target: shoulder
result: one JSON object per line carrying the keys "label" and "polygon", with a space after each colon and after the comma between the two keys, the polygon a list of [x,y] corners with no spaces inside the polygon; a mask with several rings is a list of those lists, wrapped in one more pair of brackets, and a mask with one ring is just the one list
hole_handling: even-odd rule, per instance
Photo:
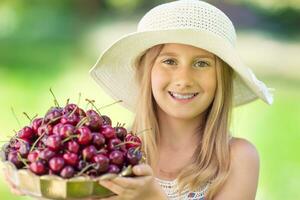
{"label": "shoulder", "polygon": [[249,141],[245,139],[233,137],[230,142],[230,149],[231,161],[232,167],[237,167],[236,165],[241,162],[244,161],[248,164],[256,165],[259,164],[259,154],[255,146]]}
{"label": "shoulder", "polygon": [[258,152],[256,148],[252,143],[245,139],[239,138],[232,138],[230,142],[230,155],[231,159],[230,164],[230,170],[229,175],[227,180],[220,191],[213,200],[221,200],[226,199],[237,200],[241,199],[246,200],[254,200],[255,198],[257,188],[259,172],[259,156]]}

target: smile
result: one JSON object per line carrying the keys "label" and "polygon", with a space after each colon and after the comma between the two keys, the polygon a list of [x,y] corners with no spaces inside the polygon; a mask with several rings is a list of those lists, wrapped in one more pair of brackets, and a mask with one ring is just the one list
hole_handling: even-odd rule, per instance
{"label": "smile", "polygon": [[199,93],[189,93],[183,94],[172,92],[168,91],[170,92],[168,92],[173,99],[181,102],[188,102],[195,98]]}

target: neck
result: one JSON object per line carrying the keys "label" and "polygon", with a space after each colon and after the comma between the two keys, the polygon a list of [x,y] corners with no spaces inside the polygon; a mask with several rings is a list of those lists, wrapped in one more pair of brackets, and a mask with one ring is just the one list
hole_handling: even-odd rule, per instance
{"label": "neck", "polygon": [[168,151],[176,152],[184,150],[184,151],[193,150],[197,147],[200,139],[199,126],[203,120],[203,115],[200,115],[192,119],[187,119],[175,118],[166,114],[164,111],[160,110],[158,113],[159,117],[158,116],[159,121],[160,135],[160,141],[159,148]]}

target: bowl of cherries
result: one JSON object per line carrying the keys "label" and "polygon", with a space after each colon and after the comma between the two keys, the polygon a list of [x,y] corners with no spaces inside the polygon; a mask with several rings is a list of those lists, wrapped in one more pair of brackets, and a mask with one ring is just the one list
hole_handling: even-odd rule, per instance
{"label": "bowl of cherries", "polygon": [[117,176],[134,176],[131,170],[132,166],[136,165],[144,161],[141,139],[135,134],[128,131],[124,126],[119,123],[114,127],[109,116],[101,114],[92,101],[87,100],[94,106],[87,110],[80,108],[77,104],[67,102],[65,106],[61,107],[57,105],[50,108],[43,117],[36,117],[30,120],[30,124],[23,127],[18,131],[14,135],[7,143],[2,146],[1,157],[7,176],[14,185],[22,192],[27,195],[40,198],[53,199],[78,199],[94,197],[99,198],[114,195],[114,193],[98,184],[99,179],[107,179]]}

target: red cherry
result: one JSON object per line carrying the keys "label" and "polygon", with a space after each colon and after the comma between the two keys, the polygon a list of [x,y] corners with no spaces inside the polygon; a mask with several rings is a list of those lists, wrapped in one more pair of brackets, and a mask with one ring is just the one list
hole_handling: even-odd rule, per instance
{"label": "red cherry", "polygon": [[60,176],[67,179],[68,178],[69,178],[73,177],[75,173],[74,168],[70,166],[67,166],[63,168],[60,173]]}
{"label": "red cherry", "polygon": [[52,150],[54,151],[58,151],[61,147],[62,144],[61,137],[56,135],[51,135],[47,138],[46,142],[46,146]]}
{"label": "red cherry", "polygon": [[128,149],[132,147],[140,147],[142,142],[141,141],[139,137],[134,135],[128,134],[127,136],[126,134],[125,141],[125,142],[129,142],[127,143],[126,144],[126,148]]}
{"label": "red cherry", "polygon": [[35,118],[32,122],[31,126],[33,131],[36,133],[37,133],[38,129],[42,124],[43,120],[43,118]]}
{"label": "red cherry", "polygon": [[98,154],[93,157],[93,162],[98,164],[97,169],[100,172],[106,172],[108,170],[109,164],[109,158],[107,156],[100,154]]}
{"label": "red cherry", "polygon": [[31,152],[30,152],[27,157],[28,161],[32,163],[33,162],[37,161],[39,157],[39,151],[35,150]]}
{"label": "red cherry", "polygon": [[114,128],[109,125],[105,125],[101,127],[101,134],[103,134],[105,138],[110,139],[111,139],[116,137],[116,133]]}
{"label": "red cherry", "polygon": [[123,152],[122,152],[118,150],[113,150],[115,151],[112,151],[109,155],[110,162],[113,164],[119,165],[119,166],[123,165],[124,161],[124,157]]}
{"label": "red cherry", "polygon": [[64,154],[63,153],[63,157],[67,164],[71,165],[72,166],[76,166],[78,163],[78,155],[74,153],[68,152]]}
{"label": "red cherry", "polygon": [[45,165],[41,162],[43,161],[34,161],[36,162],[32,162],[29,166],[29,169],[33,172],[38,175],[42,175],[46,173],[47,171]]}
{"label": "red cherry", "polygon": [[34,135],[34,133],[31,127],[27,126],[23,127],[18,133],[18,137],[22,139],[28,139],[28,140],[32,138]]}
{"label": "red cherry", "polygon": [[99,131],[101,127],[102,123],[103,125],[103,120],[97,112],[93,110],[89,110],[86,113],[87,118],[88,116],[88,122],[85,123],[85,125],[89,127],[92,131]]}
{"label": "red cherry", "polygon": [[123,139],[124,139],[127,134],[127,132],[126,128],[122,127],[115,127],[116,134],[118,138],[122,140]]}
{"label": "red cherry", "polygon": [[53,128],[50,124],[46,125],[48,124],[43,124],[45,125],[41,125],[38,129],[37,131],[38,135],[39,136],[40,136],[45,133],[47,135],[52,135],[53,133]]}
{"label": "red cherry", "polygon": [[60,121],[61,123],[66,124],[71,124],[75,126],[77,125],[77,124],[80,120],[79,116],[78,116],[74,113],[72,114],[67,114],[63,115]]}
{"label": "red cherry", "polygon": [[61,123],[56,124],[54,127],[53,125],[53,130],[52,131],[54,135],[60,135],[60,129],[65,125]]}
{"label": "red cherry", "polygon": [[49,166],[54,172],[58,172],[63,168],[65,163],[63,158],[57,156],[52,158],[49,161]]}
{"label": "red cherry", "polygon": [[45,116],[44,122],[48,124],[55,124],[59,121],[61,116],[62,116],[62,108],[56,107],[54,107],[50,109]]}
{"label": "red cherry", "polygon": [[23,157],[27,157],[27,156],[29,152],[31,147],[29,143],[27,142],[21,142],[21,144],[19,150],[18,150],[21,156]]}
{"label": "red cherry", "polygon": [[59,132],[61,137],[64,138],[70,137],[69,136],[74,134],[75,132],[75,127],[73,125],[69,124],[65,124],[60,130],[60,132]]}
{"label": "red cherry", "polygon": [[120,150],[124,151],[125,149],[125,144],[121,144],[122,142],[121,140],[117,138],[112,138],[114,139],[110,139],[108,142],[107,147],[109,151],[116,150]]}
{"label": "red cherry", "polygon": [[43,159],[43,160],[47,161],[53,157],[55,156],[55,152],[47,148],[43,149],[39,154],[39,158]]}
{"label": "red cherry", "polygon": [[120,168],[116,165],[114,164],[110,164],[108,168],[108,173],[113,173],[118,174],[120,172]]}
{"label": "red cherry", "polygon": [[100,133],[95,132],[93,133],[92,134],[92,142],[96,147],[100,148],[104,146],[105,144],[105,137]]}
{"label": "red cherry", "polygon": [[85,126],[81,126],[83,127],[78,128],[77,132],[79,135],[78,139],[78,143],[82,145],[86,145],[90,143],[92,139],[92,134],[90,130],[90,129]]}
{"label": "red cherry", "polygon": [[13,152],[9,152],[8,155],[8,161],[9,161],[15,165],[17,167],[15,168],[21,169],[19,168],[23,167],[24,164],[22,163],[18,156],[18,153],[15,151],[11,151]]}
{"label": "red cherry", "polygon": [[80,148],[79,144],[75,141],[68,141],[67,144],[67,148],[70,152],[77,153],[78,153],[78,152]]}
{"label": "red cherry", "polygon": [[103,125],[110,125],[111,126],[112,125],[112,121],[111,120],[108,116],[104,115],[101,115],[101,117],[103,120]]}
{"label": "red cherry", "polygon": [[129,164],[130,163],[131,165],[135,165],[138,164],[142,157],[142,154],[140,150],[136,149],[133,147],[132,147],[128,149],[126,156],[126,158]]}
{"label": "red cherry", "polygon": [[96,146],[91,145],[87,147],[85,147],[82,151],[82,155],[84,160],[88,160],[88,161],[92,159],[93,156],[96,155],[97,151],[98,150],[94,147]]}

